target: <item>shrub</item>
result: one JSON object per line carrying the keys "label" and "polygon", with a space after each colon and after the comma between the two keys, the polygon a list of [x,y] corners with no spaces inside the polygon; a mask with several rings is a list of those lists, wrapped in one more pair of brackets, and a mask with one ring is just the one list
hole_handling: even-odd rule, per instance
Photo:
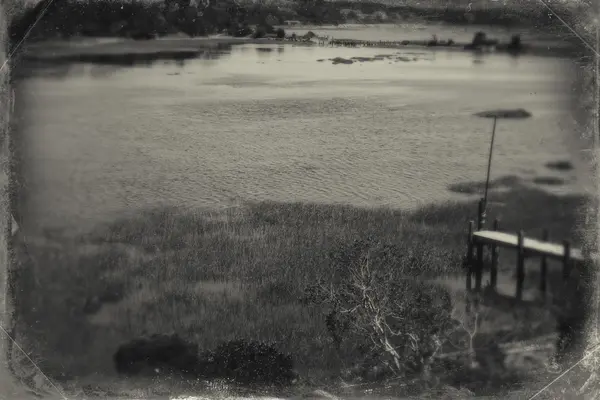
{"label": "shrub", "polygon": [[246,37],[254,33],[253,32],[252,30],[249,26],[244,24],[245,25],[234,25],[228,29],[228,34],[234,37]]}
{"label": "shrub", "polygon": [[136,339],[119,347],[113,358],[116,369],[119,374],[130,375],[136,375],[148,370],[155,372],[153,373],[164,372],[191,374],[196,372],[198,361],[198,349],[197,345],[184,340],[177,335],[168,335],[156,334],[146,338]]}
{"label": "shrub", "polygon": [[265,37],[267,33],[265,28],[262,26],[258,26],[254,32],[252,36],[252,37],[256,39]]}
{"label": "shrub", "polygon": [[130,35],[131,38],[135,40],[150,40],[155,38],[155,34],[148,32],[132,32]]}
{"label": "shrub", "polygon": [[279,28],[276,30],[276,34],[277,38],[281,39],[285,38],[286,34],[285,35],[285,30],[283,28]]}
{"label": "shrub", "polygon": [[116,369],[119,374],[130,376],[144,374],[169,374],[176,373],[213,379],[229,379],[239,383],[268,385],[273,384],[290,384],[296,376],[292,357],[279,352],[273,345],[255,341],[236,340],[223,343],[214,350],[205,352],[200,357],[197,344],[185,341],[177,335],[156,334],[146,338],[139,338],[120,346],[113,358]]}
{"label": "shrub", "polygon": [[360,16],[359,15],[356,11],[352,10],[351,10],[347,12],[346,16],[346,20],[349,21],[358,21],[360,20]]}
{"label": "shrub", "polygon": [[346,337],[355,335],[372,344],[385,367],[394,375],[419,374],[428,380],[435,355],[445,339],[455,328],[451,315],[452,304],[449,294],[443,288],[409,277],[412,269],[421,262],[413,255],[406,257],[399,249],[371,240],[357,241],[351,246],[331,256],[331,274],[320,279],[318,283],[307,288],[304,301],[327,306],[331,311],[326,318],[327,327],[337,346]]}
{"label": "shrub", "polygon": [[473,38],[471,45],[475,47],[485,44],[485,43],[487,40],[487,36],[484,32],[478,31],[480,32],[476,32]]}
{"label": "shrub", "polygon": [[511,50],[521,50],[522,48],[522,44],[520,35],[516,34],[511,37],[511,40],[508,47]]}
{"label": "shrub", "polygon": [[268,23],[264,23],[266,24],[262,24],[262,26],[267,34],[274,34],[276,31],[273,25],[272,25]]}
{"label": "shrub", "polygon": [[272,345],[256,341],[234,340],[219,345],[214,351],[206,353],[203,358],[207,368],[206,375],[213,378],[224,378],[247,384],[290,384],[295,377],[293,360],[291,356],[281,353]]}

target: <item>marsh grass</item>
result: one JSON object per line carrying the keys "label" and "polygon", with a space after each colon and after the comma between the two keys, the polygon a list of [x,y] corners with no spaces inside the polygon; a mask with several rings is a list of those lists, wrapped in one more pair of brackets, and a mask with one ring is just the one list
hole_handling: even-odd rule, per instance
{"label": "marsh grass", "polygon": [[[361,356],[358,346],[350,342],[337,351],[325,325],[324,310],[316,306],[307,306],[301,301],[304,288],[329,268],[332,254],[355,240],[367,239],[391,246],[413,264],[406,270],[416,278],[433,278],[461,273],[467,221],[475,218],[476,201],[467,201],[427,206],[411,212],[380,208],[365,209],[348,206],[265,202],[221,210],[182,210],[167,208],[144,211],[135,216],[111,222],[73,240],[50,235],[40,238],[19,237],[15,244],[15,257],[20,262],[13,282],[18,292],[17,317],[24,335],[45,372],[55,379],[64,381],[97,373],[110,377],[113,373],[112,356],[119,345],[143,334],[176,332],[184,338],[195,341],[201,350],[214,348],[225,341],[236,339],[261,340],[276,343],[281,351],[292,354],[303,382],[321,382],[336,378],[341,370],[348,368]],[[554,237],[578,237],[578,208],[586,203],[581,196],[558,196],[519,184],[507,191],[492,193],[489,218],[500,217],[505,230],[523,229],[533,233],[549,227]],[[497,321],[505,326],[515,322],[507,317]],[[487,329],[493,332],[494,319]]]}

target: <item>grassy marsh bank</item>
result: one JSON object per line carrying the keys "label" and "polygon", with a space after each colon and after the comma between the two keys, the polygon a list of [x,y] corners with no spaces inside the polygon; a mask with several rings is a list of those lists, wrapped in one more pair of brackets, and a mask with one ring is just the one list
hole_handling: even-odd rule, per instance
{"label": "grassy marsh bank", "polygon": [[[102,40],[90,38],[83,38],[67,40],[58,40],[28,44],[19,56],[24,62],[64,62],[121,63],[164,60],[183,60],[201,57],[209,53],[230,51],[231,46],[245,44],[270,45],[315,46],[317,42],[302,42],[280,39],[269,39],[239,38],[224,36],[220,37],[202,37],[196,38],[176,37],[167,37],[159,39],[143,41],[116,38]],[[559,57],[570,57],[577,54],[577,49],[568,43],[539,41],[534,40],[524,44],[520,54],[540,56]],[[408,40],[391,45],[387,42],[374,43],[368,48],[374,48],[404,50],[418,49],[432,51],[441,50],[446,51],[473,52],[464,48],[470,43],[454,43],[450,45],[428,46],[429,39],[423,40]],[[503,53],[511,53],[503,43],[496,51]]]}
{"label": "grassy marsh bank", "polygon": [[[18,318],[22,328],[18,340],[39,362],[42,369],[56,380],[65,381],[98,373],[110,380],[114,373],[111,358],[118,345],[142,334],[175,332],[198,343],[201,349],[211,348],[226,340],[241,338],[273,341],[284,351],[292,354],[304,383],[317,385],[337,381],[341,370],[348,368],[359,356],[360,350],[350,342],[337,350],[333,345],[324,320],[325,310],[316,306],[307,306],[301,301],[303,289],[330,267],[331,254],[357,240],[369,238],[392,247],[400,256],[398,263],[411,278],[427,278],[460,273],[465,244],[466,221],[475,218],[476,202],[464,202],[425,206],[414,212],[385,209],[365,209],[339,205],[256,203],[223,210],[181,210],[173,208],[150,210],[110,223],[76,239],[64,239],[58,231],[39,238],[23,236],[16,239],[16,254],[21,263],[15,284],[18,289]],[[554,237],[578,238],[582,228],[580,214],[587,201],[583,196],[556,196],[534,187],[514,182],[509,190],[492,192],[492,202],[488,215],[500,217],[505,230],[524,229],[532,234],[546,227],[551,229]],[[488,337],[521,317],[521,330],[508,336],[502,331],[503,340],[517,340],[553,330],[552,321],[541,315],[513,315],[497,311],[485,324]],[[505,265],[511,266],[513,258],[503,257]]]}

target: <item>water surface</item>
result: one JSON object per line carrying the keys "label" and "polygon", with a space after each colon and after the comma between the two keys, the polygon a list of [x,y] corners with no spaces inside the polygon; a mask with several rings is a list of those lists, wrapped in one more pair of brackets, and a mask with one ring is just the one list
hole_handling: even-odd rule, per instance
{"label": "water surface", "polygon": [[404,61],[393,60],[333,65],[329,58],[395,54],[397,50],[245,45],[235,47],[228,53],[202,59],[128,66],[80,64],[46,69],[23,81],[18,90],[22,110],[19,130],[24,147],[22,176],[26,187],[22,204],[27,230],[55,227],[87,229],[127,212],[163,204],[191,207],[223,207],[247,200],[303,201],[412,208],[424,203],[462,198],[448,190],[448,185],[484,179],[492,122],[472,114],[492,108],[524,108],[534,115],[529,120],[499,121],[491,178],[514,174],[528,179],[553,173],[545,168],[546,162],[569,159],[576,163],[575,170],[561,175],[567,184],[553,190],[582,191],[580,154],[570,110],[571,61],[564,59],[526,56],[518,58],[493,54],[483,56],[439,50],[435,52],[403,51]]}

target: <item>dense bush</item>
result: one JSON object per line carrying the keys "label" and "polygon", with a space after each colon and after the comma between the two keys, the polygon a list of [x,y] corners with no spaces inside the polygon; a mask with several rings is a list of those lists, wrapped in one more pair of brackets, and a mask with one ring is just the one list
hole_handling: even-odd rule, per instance
{"label": "dense bush", "polygon": [[264,38],[267,34],[266,28],[262,26],[258,26],[252,35],[252,37],[257,39],[262,38]]}
{"label": "dense bush", "polygon": [[134,375],[149,371],[157,373],[179,373],[192,374],[197,371],[198,363],[198,349],[197,345],[186,341],[176,335],[166,335],[156,334],[146,338],[136,339],[119,347],[113,358],[116,369],[119,374],[130,375]]}
{"label": "dense bush", "polygon": [[472,40],[472,46],[476,47],[482,45],[483,43],[484,45],[487,40],[487,36],[485,32],[479,31],[480,32],[476,32]]}
{"label": "dense bush", "polygon": [[295,376],[293,358],[289,355],[283,354],[272,345],[256,341],[235,340],[219,345],[214,351],[205,353],[203,357],[206,366],[205,374],[210,377],[230,379],[240,383],[249,384],[289,384],[294,380]]}
{"label": "dense bush", "polygon": [[335,344],[339,347],[345,338],[359,338],[376,350],[382,364],[394,375],[421,374],[425,377],[429,376],[434,356],[440,348],[445,338],[455,327],[451,317],[452,302],[446,290],[411,277],[414,268],[419,268],[419,264],[426,261],[423,254],[405,254],[400,248],[371,239],[359,240],[331,255],[331,273],[323,276],[317,284],[308,286],[304,298],[305,302],[327,306],[330,311],[326,317],[326,324]]}
{"label": "dense bush", "polygon": [[264,38],[265,36],[275,34],[276,32],[275,28],[272,25],[265,23],[256,26],[256,30],[255,28],[254,33],[252,36],[254,38]]}
{"label": "dense bush", "polygon": [[281,39],[285,38],[286,34],[284,29],[282,28],[278,28],[275,33],[276,33],[277,38]]}
{"label": "dense bush", "polygon": [[516,51],[522,50],[522,44],[520,35],[516,34],[518,35],[513,35],[511,38],[511,40],[508,46],[509,50]]}
{"label": "dense bush", "polygon": [[233,36],[234,37],[245,37],[249,36],[253,34],[253,30],[246,24],[236,24],[231,26],[230,26],[227,31],[229,35]]}
{"label": "dense bush", "polygon": [[197,345],[184,340],[177,335],[156,334],[146,338],[139,338],[120,346],[113,358],[117,373],[129,376],[141,374],[171,374],[176,373],[211,379],[225,379],[234,381],[239,383],[265,385],[278,384],[291,384],[296,376],[292,356],[283,354],[272,345],[256,341],[235,340],[223,343],[214,350],[199,354]]}

